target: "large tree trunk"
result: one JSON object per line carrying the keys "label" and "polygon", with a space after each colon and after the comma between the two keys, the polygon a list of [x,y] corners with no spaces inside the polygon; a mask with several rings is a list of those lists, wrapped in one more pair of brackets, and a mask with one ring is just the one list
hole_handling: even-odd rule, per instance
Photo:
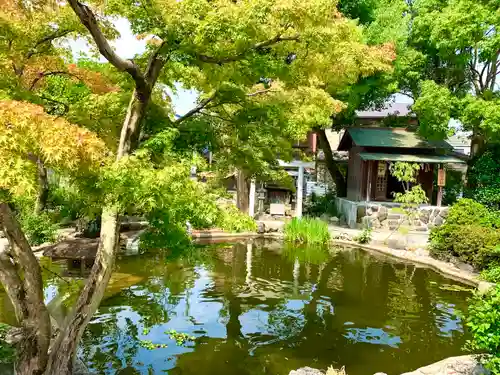
{"label": "large tree trunk", "polygon": [[31,248],[22,231],[18,222],[7,203],[0,202],[0,223],[10,245],[10,255],[6,249],[0,249],[0,279],[14,306],[16,317],[22,329],[22,339],[18,345],[16,367],[16,375],[43,375],[48,359],[48,353],[51,336],[51,324],[49,314],[43,299],[43,288],[40,265],[34,255]]}
{"label": "large tree trunk", "polygon": [[466,186],[470,189],[474,188],[473,183],[473,179],[469,178],[469,175],[472,170],[471,166],[472,166],[480,155],[484,152],[486,145],[486,141],[483,135],[476,129],[474,129],[473,134],[471,138],[471,149],[470,156],[467,169],[466,178]]}
{"label": "large tree trunk", "polygon": [[[96,258],[85,286],[76,303],[72,314],[68,316],[59,335],[52,346],[45,375],[68,375],[72,373],[77,346],[86,327],[99,306],[112,273],[118,247],[119,234],[118,209],[109,205],[103,208],[99,246]],[[122,129],[119,148],[117,156],[117,161],[133,152],[137,145],[138,136],[149,98],[138,94],[134,91]]]}
{"label": "large tree trunk", "polygon": [[237,206],[243,213],[248,213],[249,207],[249,182],[245,174],[242,170],[237,170],[236,174],[237,196]]}
{"label": "large tree trunk", "polygon": [[105,207],[103,211],[102,220],[101,236],[97,256],[85,286],[77,301],[73,313],[68,316],[60,333],[52,346],[48,364],[45,375],[69,375],[72,373],[75,353],[81,337],[88,323],[97,309],[102,298],[112,273],[116,253],[118,246],[118,209],[111,207]]}
{"label": "large tree trunk", "polygon": [[334,159],[330,144],[326,134],[325,130],[320,128],[316,128],[315,130],[318,135],[321,147],[324,153],[325,163],[330,174],[336,186],[336,195],[339,197],[345,197],[347,193],[347,184],[346,180],[339,167],[339,165]]}
{"label": "large tree trunk", "polygon": [[45,210],[47,203],[49,192],[49,186],[48,182],[47,171],[43,163],[39,158],[36,162],[37,170],[38,184],[38,188],[36,200],[35,205],[35,213],[38,214]]}

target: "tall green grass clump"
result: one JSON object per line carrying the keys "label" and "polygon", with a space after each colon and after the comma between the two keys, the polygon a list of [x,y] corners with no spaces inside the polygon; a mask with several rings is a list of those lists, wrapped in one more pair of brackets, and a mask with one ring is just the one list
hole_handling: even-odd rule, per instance
{"label": "tall green grass clump", "polygon": [[328,230],[328,225],[323,221],[316,218],[305,217],[301,218],[294,218],[288,223],[286,225],[284,229],[285,239],[288,241],[297,243],[318,244],[326,244],[330,239],[330,234]]}

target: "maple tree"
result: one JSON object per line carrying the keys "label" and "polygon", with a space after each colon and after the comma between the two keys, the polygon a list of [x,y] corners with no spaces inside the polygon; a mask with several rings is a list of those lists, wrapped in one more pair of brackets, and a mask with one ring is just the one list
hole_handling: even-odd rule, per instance
{"label": "maple tree", "polygon": [[[7,86],[8,96],[17,99],[28,90],[43,90],[54,95],[64,84],[59,78],[81,74],[77,67],[56,65],[64,61],[64,54],[54,41],[71,33],[88,38],[111,66],[125,77],[119,86],[133,91],[122,97],[114,86],[105,93],[121,103],[128,97],[129,103],[125,112],[117,104],[117,112],[124,115],[114,158],[107,158],[98,175],[104,192],[100,239],[96,259],[84,286],[67,318],[61,323],[53,340],[49,340],[51,328],[43,301],[39,273],[34,256],[7,204],[0,203],[0,220],[11,247],[10,254],[3,253],[2,283],[15,292],[10,294],[26,333],[17,370],[18,374],[37,374],[66,375],[72,372],[78,343],[86,326],[99,305],[111,275],[117,251],[119,216],[136,199],[147,209],[155,199],[143,183],[155,181],[164,172],[166,182],[153,187],[177,186],[171,193],[180,199],[165,199],[166,207],[176,203],[193,204],[180,188],[188,186],[186,167],[171,150],[172,138],[197,123],[208,126],[208,134],[217,141],[214,145],[227,164],[241,169],[247,167],[247,174],[264,174],[275,150],[285,150],[292,140],[299,140],[311,127],[326,127],[332,115],[341,109],[342,105],[329,94],[372,73],[390,69],[395,54],[391,45],[369,46],[365,44],[361,28],[337,12],[336,3],[328,0],[232,1],[220,0],[208,2],[202,0],[130,2],[114,0],[84,4],[76,0],[45,6],[30,2],[28,10],[9,7],[3,9],[2,24],[8,37],[2,43],[3,70],[14,62],[16,76]],[[27,167],[24,151],[35,152],[60,170],[81,179],[83,171],[93,171],[92,164],[106,154],[106,147],[91,133],[33,109],[21,116],[23,104],[8,102],[6,112],[21,134],[29,134],[33,143],[13,145],[8,151],[17,155]],[[148,40],[147,51],[133,60],[122,59],[108,43],[116,35],[109,20],[111,16],[127,17],[136,35]],[[174,88],[178,84],[198,90],[202,96],[197,106],[181,117],[174,118],[164,87]],[[90,128],[97,125],[83,113],[92,108],[88,103],[72,112],[63,106],[63,115],[85,123]],[[61,144],[61,137],[47,137],[60,126],[66,127],[60,132],[68,139],[68,145]],[[85,154],[79,154],[80,147],[69,152],[76,135],[76,144],[84,138]],[[101,87],[97,76],[88,74],[89,87]],[[46,128],[28,124],[29,119],[39,118]],[[30,31],[25,39],[16,38],[26,25]],[[43,52],[44,59],[41,72],[35,56]],[[24,280],[13,267],[14,263],[24,272]],[[260,81],[269,82],[269,87],[258,86]],[[50,74],[55,68],[64,73]],[[45,323],[34,327],[35,320]],[[151,175],[159,167],[160,175]],[[177,215],[173,207],[170,215]]]}

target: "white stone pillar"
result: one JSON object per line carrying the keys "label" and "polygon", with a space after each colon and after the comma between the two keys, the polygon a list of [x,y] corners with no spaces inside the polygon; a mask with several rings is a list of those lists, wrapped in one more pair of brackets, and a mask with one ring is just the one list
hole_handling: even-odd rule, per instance
{"label": "white stone pillar", "polygon": [[245,281],[247,285],[250,285],[251,281],[252,273],[252,249],[253,245],[252,243],[248,243],[247,245],[246,262],[246,277]]}
{"label": "white stone pillar", "polygon": [[297,295],[298,293],[299,280],[300,272],[300,263],[298,259],[296,258],[294,263],[293,270],[293,282],[294,288],[293,286],[294,295]]}
{"label": "white stone pillar", "polygon": [[255,198],[256,188],[256,184],[254,179],[252,179],[250,184],[249,199],[249,215],[250,217],[254,217],[255,213]]}
{"label": "white stone pillar", "polygon": [[297,184],[296,191],[296,201],[295,216],[300,218],[301,216],[302,218],[303,200],[303,191],[304,171],[304,167],[300,165],[298,172]]}

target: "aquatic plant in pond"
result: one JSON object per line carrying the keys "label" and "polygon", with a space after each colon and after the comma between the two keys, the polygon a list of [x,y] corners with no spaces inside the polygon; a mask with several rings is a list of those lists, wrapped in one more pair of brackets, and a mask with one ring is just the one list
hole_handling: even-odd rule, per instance
{"label": "aquatic plant in pond", "polygon": [[299,243],[316,244],[326,244],[330,239],[330,235],[327,223],[317,218],[304,217],[302,218],[294,218],[286,224],[284,229],[285,239],[288,241]]}
{"label": "aquatic plant in pond", "polygon": [[197,338],[194,336],[192,336],[185,333],[180,333],[173,329],[169,330],[164,333],[168,334],[171,339],[175,340],[177,345],[182,345],[189,341],[193,341]]}

